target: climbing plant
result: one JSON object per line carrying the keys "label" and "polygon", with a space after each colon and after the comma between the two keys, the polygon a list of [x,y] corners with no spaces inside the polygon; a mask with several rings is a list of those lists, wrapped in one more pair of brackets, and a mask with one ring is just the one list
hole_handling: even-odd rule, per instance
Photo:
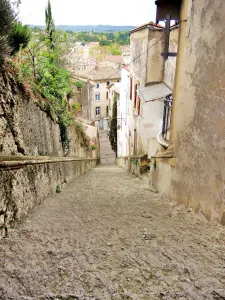
{"label": "climbing plant", "polygon": [[113,111],[111,123],[110,127],[109,138],[112,150],[113,150],[116,156],[117,156],[117,102],[114,98],[113,109]]}

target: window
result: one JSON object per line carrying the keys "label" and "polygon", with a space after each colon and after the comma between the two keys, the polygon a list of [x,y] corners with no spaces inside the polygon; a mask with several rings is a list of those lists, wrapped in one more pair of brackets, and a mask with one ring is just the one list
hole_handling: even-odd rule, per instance
{"label": "window", "polygon": [[110,107],[106,106],[106,116],[108,116],[109,112],[109,108]]}
{"label": "window", "polygon": [[130,79],[130,100],[132,100],[132,91],[133,85],[132,87],[133,83],[133,80],[131,76]]}
{"label": "window", "polygon": [[96,101],[100,101],[100,93],[99,92],[95,94],[95,99]]}
{"label": "window", "polygon": [[95,108],[96,116],[98,116],[100,115],[100,107],[97,107]]}
{"label": "window", "polygon": [[107,82],[107,86],[111,85],[110,84],[110,82]]}
{"label": "window", "polygon": [[106,98],[108,101],[108,97],[109,93],[107,91],[106,93]]}
{"label": "window", "polygon": [[96,85],[96,88],[100,88],[100,84],[98,82]]}

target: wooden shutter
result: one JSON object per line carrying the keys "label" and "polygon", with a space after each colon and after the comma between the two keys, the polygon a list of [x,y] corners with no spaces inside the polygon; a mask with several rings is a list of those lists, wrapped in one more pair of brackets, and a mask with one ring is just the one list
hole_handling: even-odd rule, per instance
{"label": "wooden shutter", "polygon": [[134,106],[136,109],[137,99],[137,90],[138,84],[135,84],[134,97]]}
{"label": "wooden shutter", "polygon": [[137,109],[138,115],[140,115],[140,111],[141,99],[139,95],[138,98]]}
{"label": "wooden shutter", "polygon": [[133,85],[132,87],[133,83],[133,80],[131,76],[130,79],[130,99],[132,102],[132,91]]}

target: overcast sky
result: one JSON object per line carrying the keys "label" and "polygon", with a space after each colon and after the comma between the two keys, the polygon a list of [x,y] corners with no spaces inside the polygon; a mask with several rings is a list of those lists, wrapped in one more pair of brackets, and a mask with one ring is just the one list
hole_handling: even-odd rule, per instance
{"label": "overcast sky", "polygon": [[[128,0],[114,0],[110,1],[104,0],[53,0],[51,1],[54,20],[56,25],[100,25],[98,24],[107,25],[140,25],[147,22],[155,21],[155,0],[140,0],[136,1]],[[44,25],[45,19],[44,11],[48,0],[22,0],[20,7],[20,20],[25,24]]]}

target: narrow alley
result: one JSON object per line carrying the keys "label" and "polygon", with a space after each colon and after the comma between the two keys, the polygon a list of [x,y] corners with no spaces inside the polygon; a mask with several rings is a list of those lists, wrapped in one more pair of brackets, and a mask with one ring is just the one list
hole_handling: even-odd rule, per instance
{"label": "narrow alley", "polygon": [[170,202],[159,194],[151,193],[148,187],[148,179],[145,175],[142,179],[136,177],[115,166],[99,166],[70,184],[59,194],[43,203],[16,228],[9,231],[9,236],[0,242],[1,261],[0,270],[0,299],[44,299],[62,299],[105,300],[134,299],[138,300],[163,299],[225,299],[225,228],[217,224],[207,222],[204,217],[187,212],[183,207]]}

